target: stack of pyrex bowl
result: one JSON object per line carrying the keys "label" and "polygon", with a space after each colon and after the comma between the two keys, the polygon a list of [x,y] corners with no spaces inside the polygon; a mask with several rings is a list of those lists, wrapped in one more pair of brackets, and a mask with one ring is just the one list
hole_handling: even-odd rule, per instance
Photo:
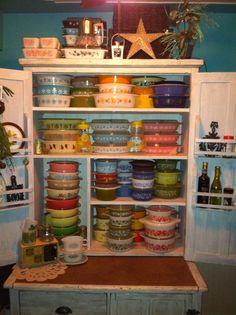
{"label": "stack of pyrex bowl", "polygon": [[65,42],[65,46],[68,47],[76,47],[76,43],[78,38],[79,32],[79,18],[73,17],[74,18],[69,18],[68,16],[68,18],[62,21],[63,25],[63,37]]}
{"label": "stack of pyrex bowl", "polygon": [[152,206],[147,209],[149,216],[139,220],[145,225],[144,233],[145,245],[150,251],[157,252],[166,252],[173,249],[175,244],[176,234],[176,226],[181,220],[172,216],[173,208],[166,206]]}
{"label": "stack of pyrex bowl", "polygon": [[36,76],[37,86],[37,93],[36,97],[38,106],[43,107],[70,107],[71,98],[70,93],[71,77],[67,75],[53,74],[39,74]]}
{"label": "stack of pyrex bowl", "polygon": [[40,137],[43,141],[43,152],[47,154],[71,154],[77,152],[77,142],[79,138],[80,134],[80,130],[78,128],[78,124],[82,121],[79,119],[62,119],[58,118],[50,119],[44,118],[46,119],[42,119],[42,127],[43,127],[40,131],[41,135]]}
{"label": "stack of pyrex bowl", "polygon": [[53,227],[54,234],[56,237],[60,237],[73,234],[77,232],[78,228],[79,221],[79,209],[80,205],[79,201],[80,197],[79,195],[81,178],[79,176],[79,163],[75,161],[49,161],[48,177],[46,179],[47,183],[46,192],[47,190],[46,205],[46,211],[50,213],[51,217],[51,224]]}
{"label": "stack of pyrex bowl", "polygon": [[132,196],[134,200],[141,201],[148,201],[152,199],[153,195],[154,172],[155,162],[150,160],[149,160],[133,160],[131,163],[133,167],[132,188]]}
{"label": "stack of pyrex bowl", "polygon": [[117,252],[121,252],[129,250],[131,248],[133,241],[133,237],[131,231],[131,222],[133,205],[110,205],[109,208],[109,228],[107,236],[107,242],[108,246],[112,251]]}
{"label": "stack of pyrex bowl", "polygon": [[116,193],[118,188],[117,181],[117,160],[111,159],[99,159],[95,160],[95,185],[93,186],[95,190],[95,195],[98,200],[108,201],[116,199]]}
{"label": "stack of pyrex bowl", "polygon": [[132,195],[132,164],[129,162],[132,162],[132,160],[118,160],[118,165],[117,169],[118,175],[118,183],[119,187],[117,191],[117,196],[120,197],[131,197]]}
{"label": "stack of pyrex bowl", "polygon": [[93,94],[98,92],[98,88],[94,85],[98,82],[96,77],[74,77],[72,80],[72,86],[71,93],[73,97],[70,106],[73,107],[95,107],[95,103]]}
{"label": "stack of pyrex bowl", "polygon": [[91,126],[93,130],[92,136],[93,140],[93,151],[97,153],[111,153],[111,154],[128,152],[128,148],[127,144],[130,137],[130,134],[128,130],[130,124],[129,124],[128,120],[122,119],[99,119],[91,121]]}
{"label": "stack of pyrex bowl", "polygon": [[131,78],[124,76],[99,76],[99,84],[97,85],[99,89],[99,93],[95,94],[94,95],[96,107],[109,108],[131,108],[135,106],[135,99],[136,95],[132,93],[132,86],[130,83]]}
{"label": "stack of pyrex bowl", "polygon": [[105,205],[98,205],[97,207],[96,205],[95,223],[93,226],[93,235],[96,241],[103,243],[106,243],[106,238],[107,232],[109,228],[109,207]]}
{"label": "stack of pyrex bowl", "polygon": [[145,144],[143,150],[145,152],[150,154],[171,155],[176,155],[180,151],[182,147],[181,142],[181,134],[177,130],[180,124],[177,120],[143,120],[143,133],[144,131],[143,139]]}
{"label": "stack of pyrex bowl", "polygon": [[152,97],[154,93],[152,86],[153,85],[164,80],[163,78],[154,76],[146,76],[142,77],[133,77],[131,81],[131,82],[134,86],[132,89],[132,93],[137,94],[137,96],[135,102],[135,107],[146,108],[152,108],[153,106],[153,101]]}
{"label": "stack of pyrex bowl", "polygon": [[153,86],[154,92],[154,107],[171,108],[181,108],[185,107],[187,98],[188,98],[187,92],[189,85],[184,82],[180,81],[163,81],[165,82],[160,82]]}
{"label": "stack of pyrex bowl", "polygon": [[168,199],[174,199],[180,197],[181,191],[182,186],[180,182],[181,178],[181,171],[178,169],[176,167],[178,161],[177,160],[165,159],[161,159],[156,161],[155,179],[154,190],[154,195],[159,198]]}

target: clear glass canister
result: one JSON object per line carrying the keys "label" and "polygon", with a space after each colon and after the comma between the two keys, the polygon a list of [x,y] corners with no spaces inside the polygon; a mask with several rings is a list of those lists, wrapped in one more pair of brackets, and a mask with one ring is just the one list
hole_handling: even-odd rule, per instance
{"label": "clear glass canister", "polygon": [[130,138],[128,142],[128,147],[130,152],[138,152],[142,151],[144,145],[143,136],[143,126],[142,121],[134,121],[130,123],[132,124],[131,125]]}

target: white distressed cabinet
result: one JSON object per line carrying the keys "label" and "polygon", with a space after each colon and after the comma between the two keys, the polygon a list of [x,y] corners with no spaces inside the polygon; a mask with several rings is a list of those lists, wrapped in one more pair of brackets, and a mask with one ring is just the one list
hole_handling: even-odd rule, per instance
{"label": "white distressed cabinet", "polygon": [[[27,96],[27,110],[25,115],[28,119],[28,137],[31,144],[31,160],[29,182],[33,192],[31,200],[36,202],[27,205],[31,215],[40,220],[43,216],[45,195],[44,184],[48,162],[55,159],[65,158],[80,161],[83,180],[81,195],[81,223],[88,226],[88,246],[87,255],[110,256],[116,255],[98,242],[93,239],[92,228],[94,221],[94,206],[104,204],[133,204],[149,206],[155,204],[174,206],[181,220],[179,227],[179,237],[176,247],[171,251],[160,256],[182,256],[188,261],[197,261],[230,264],[236,264],[236,203],[229,207],[220,206],[216,209],[209,205],[202,207],[196,204],[197,190],[197,179],[201,172],[201,162],[207,160],[209,164],[209,175],[212,182],[214,166],[219,164],[222,169],[222,183],[224,188],[226,183],[236,190],[236,165],[235,161],[236,153],[232,152],[229,158],[225,158],[223,152],[219,154],[200,152],[198,147],[204,137],[210,130],[210,121],[218,121],[220,127],[219,132],[220,142],[224,143],[223,136],[230,133],[236,138],[236,73],[200,73],[199,69],[203,64],[203,60],[118,60],[83,60],[57,59],[53,60],[41,59],[20,59],[19,63],[23,66],[25,75],[31,78],[39,73],[61,73],[75,76],[98,75],[102,74],[149,75],[163,76],[169,79],[184,80],[190,84],[190,106],[186,108],[177,108],[173,109],[159,108],[147,109],[143,108],[125,109],[79,108],[60,108],[34,107],[31,100]],[[91,184],[91,174],[95,158],[117,158],[108,154],[80,153],[64,156],[42,154],[38,155],[33,153],[34,142],[38,137],[38,121],[43,118],[82,118],[90,121],[101,118],[126,118],[130,121],[140,119],[175,119],[181,122],[181,127],[183,151],[175,156],[159,156],[142,154],[126,153],[119,156],[120,159],[156,159],[161,158],[178,159],[183,175],[182,180],[184,188],[181,197],[175,200],[161,200],[156,198],[144,203],[135,201],[130,198],[118,198],[111,202],[98,201],[92,193]],[[97,304],[96,314],[122,315],[129,309],[129,314],[152,315],[184,315],[188,309],[200,309],[201,292],[207,288],[203,285],[201,289],[190,292],[186,291],[181,293],[155,291],[145,294],[145,290],[128,292],[97,292],[102,302]],[[31,309],[30,295],[34,290],[33,286],[27,291],[16,288],[13,283],[11,298],[17,297],[18,305],[14,314],[33,314]],[[74,306],[82,309],[80,313],[74,310],[73,314],[88,314],[93,312],[87,304],[85,312],[79,302],[79,296],[85,292],[77,292],[73,290],[65,292],[66,301],[71,298],[77,300]],[[147,250],[143,245],[136,245],[129,251],[121,254],[129,256],[159,256]],[[40,292],[43,300],[47,295],[47,290],[41,286]],[[62,297],[64,293],[63,288],[58,288]],[[5,213],[10,214],[7,209],[2,209]],[[52,296],[59,293],[49,292]],[[98,296],[92,294],[96,301]],[[13,220],[15,212],[11,212]],[[235,201],[235,192],[232,197]],[[32,97],[32,89],[29,96]]]}

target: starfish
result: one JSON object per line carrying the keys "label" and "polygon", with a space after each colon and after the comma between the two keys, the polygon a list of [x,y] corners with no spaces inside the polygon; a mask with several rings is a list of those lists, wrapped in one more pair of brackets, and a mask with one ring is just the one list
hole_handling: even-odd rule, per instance
{"label": "starfish", "polygon": [[146,53],[151,57],[155,59],[156,58],[151,45],[150,43],[164,35],[164,33],[146,33],[146,31],[142,19],[140,19],[136,33],[127,33],[129,34],[124,33],[118,34],[122,37],[132,43],[127,58],[131,58],[134,54],[141,50],[142,50]]}

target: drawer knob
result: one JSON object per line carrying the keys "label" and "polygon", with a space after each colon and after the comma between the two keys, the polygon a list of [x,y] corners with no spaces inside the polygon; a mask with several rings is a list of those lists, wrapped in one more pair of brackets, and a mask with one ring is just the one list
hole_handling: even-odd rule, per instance
{"label": "drawer knob", "polygon": [[61,306],[57,308],[55,312],[55,314],[61,314],[59,315],[66,314],[72,314],[72,311],[69,307],[65,306]]}

